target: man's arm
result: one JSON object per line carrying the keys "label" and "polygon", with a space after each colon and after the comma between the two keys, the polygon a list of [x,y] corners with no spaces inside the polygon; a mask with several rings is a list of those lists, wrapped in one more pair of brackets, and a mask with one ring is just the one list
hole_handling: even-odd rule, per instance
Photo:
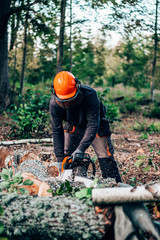
{"label": "man's arm", "polygon": [[60,108],[56,103],[52,97],[49,107],[50,111],[50,115],[52,127],[53,135],[53,139],[54,151],[58,162],[62,161],[64,157],[64,134],[62,122],[62,114]]}
{"label": "man's arm", "polygon": [[87,113],[87,124],[86,128],[85,133],[78,147],[78,149],[82,151],[83,153],[88,148],[96,136],[96,134],[98,131],[99,126],[100,122],[100,102],[95,91],[93,91],[92,95],[88,96],[86,100],[86,104],[87,110],[86,115]]}

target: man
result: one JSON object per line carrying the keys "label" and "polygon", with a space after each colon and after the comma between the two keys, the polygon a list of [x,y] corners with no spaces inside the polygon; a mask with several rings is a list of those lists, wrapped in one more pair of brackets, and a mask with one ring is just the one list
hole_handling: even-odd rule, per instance
{"label": "man", "polygon": [[[65,156],[73,156],[73,162],[76,158],[77,154],[83,154],[87,148],[91,145],[96,153],[102,173],[102,177],[106,178],[110,177],[115,179],[117,182],[121,182],[120,174],[119,173],[116,162],[113,155],[114,153],[114,149],[111,142],[111,133],[109,129],[109,124],[107,120],[105,115],[106,111],[105,107],[99,99],[98,99],[96,91],[92,88],[81,84],[75,76],[71,73],[66,71],[62,71],[57,74],[54,79],[53,84],[53,91],[54,93],[50,101],[50,111],[51,121],[53,132],[53,137],[54,149],[57,160],[59,164],[59,169],[61,169],[62,162]],[[65,121],[65,125],[63,128],[63,121]]]}

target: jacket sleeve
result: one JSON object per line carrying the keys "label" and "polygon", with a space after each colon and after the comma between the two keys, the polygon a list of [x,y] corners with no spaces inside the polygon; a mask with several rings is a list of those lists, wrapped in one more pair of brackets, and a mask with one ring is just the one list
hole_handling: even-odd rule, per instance
{"label": "jacket sleeve", "polygon": [[51,122],[53,133],[53,141],[54,151],[58,161],[62,161],[64,156],[64,134],[62,122],[62,113],[59,107],[56,103],[53,98],[52,98],[50,102],[49,108],[50,110],[50,114]]}
{"label": "jacket sleeve", "polygon": [[87,124],[85,132],[83,137],[78,147],[78,149],[80,149],[83,153],[88,148],[96,136],[96,134],[98,131],[99,126],[100,122],[100,102],[97,96],[97,94],[95,90],[93,93],[86,98],[86,103],[85,101],[86,107],[86,112]]}

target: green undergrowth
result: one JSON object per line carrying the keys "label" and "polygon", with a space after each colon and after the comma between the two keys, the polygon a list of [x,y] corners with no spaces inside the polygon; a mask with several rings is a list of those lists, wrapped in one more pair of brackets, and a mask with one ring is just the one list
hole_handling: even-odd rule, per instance
{"label": "green undergrowth", "polygon": [[43,92],[39,91],[35,91],[31,89],[28,89],[22,98],[22,96],[18,96],[16,104],[13,104],[7,111],[9,116],[10,114],[12,121],[9,125],[11,129],[11,133],[10,135],[11,137],[22,138],[28,138],[33,136],[34,135],[44,135],[44,133],[49,131],[49,123],[50,119],[49,114],[49,103],[51,95],[49,94],[44,94]]}
{"label": "green undergrowth", "polygon": [[151,134],[160,133],[160,121],[155,121],[151,123],[146,120],[148,119],[145,119],[141,121],[141,122],[137,120],[136,121],[133,126],[133,130],[135,130],[139,132],[141,132],[141,138],[144,139],[146,138],[147,140],[147,134]]}
{"label": "green undergrowth", "polygon": [[22,177],[20,172],[18,172],[15,174],[13,174],[13,172],[12,168],[8,169],[3,168],[1,172],[0,173],[1,180],[0,183],[0,192],[4,191],[9,193],[13,193],[16,192],[20,194],[28,194],[28,190],[22,187],[22,185],[24,185],[29,186],[33,184],[33,181],[29,180],[30,179],[23,181],[23,177]]}
{"label": "green undergrowth", "polygon": [[102,93],[100,93],[105,95],[104,98],[108,99],[109,102],[111,102],[117,106],[121,114],[127,114],[138,113],[146,117],[156,118],[160,118],[160,91],[155,91],[154,102],[155,103],[152,103],[150,93],[150,89],[142,89],[141,91],[137,91],[135,88],[126,86],[125,88],[122,84],[118,84],[120,85],[117,85],[113,88],[107,88],[107,92],[106,90],[101,90]]}
{"label": "green undergrowth", "polygon": [[[135,122],[131,129],[127,130],[133,130],[146,133],[158,133],[160,129],[159,123],[156,120],[159,120],[160,116],[160,92],[156,90],[155,97],[155,102],[152,104],[149,89],[143,89],[139,92],[133,88],[129,87],[125,87],[121,84],[116,86],[113,88],[106,87],[104,86],[102,90],[97,89],[98,96],[105,106],[107,111],[106,114],[113,130],[116,125],[120,126],[123,117],[127,118],[133,115],[140,116],[144,119],[143,122]],[[15,103],[10,106],[7,110],[5,116],[9,117],[12,121],[10,123],[6,123],[11,130],[9,134],[11,138],[19,138],[17,139],[36,137],[47,137],[51,136],[49,109],[49,103],[51,96],[50,92],[50,88],[43,87],[41,86],[40,90],[34,87],[26,90],[24,96],[18,95],[15,100]],[[147,122],[147,118],[152,119],[156,119],[154,123]]]}

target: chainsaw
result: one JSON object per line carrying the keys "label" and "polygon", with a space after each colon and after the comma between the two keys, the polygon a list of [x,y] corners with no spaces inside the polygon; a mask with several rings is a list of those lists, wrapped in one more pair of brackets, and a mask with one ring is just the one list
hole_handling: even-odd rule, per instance
{"label": "chainsaw", "polygon": [[[89,154],[85,153],[86,154],[77,154],[75,159],[74,162],[72,156],[68,157],[65,157],[62,163],[61,176],[61,181],[69,180],[70,181],[78,181],[82,182],[88,187],[90,187],[93,182],[94,182],[93,179],[95,175],[95,165],[93,161],[90,157]],[[83,171],[82,177],[75,173],[77,173],[79,167],[82,167]]]}

